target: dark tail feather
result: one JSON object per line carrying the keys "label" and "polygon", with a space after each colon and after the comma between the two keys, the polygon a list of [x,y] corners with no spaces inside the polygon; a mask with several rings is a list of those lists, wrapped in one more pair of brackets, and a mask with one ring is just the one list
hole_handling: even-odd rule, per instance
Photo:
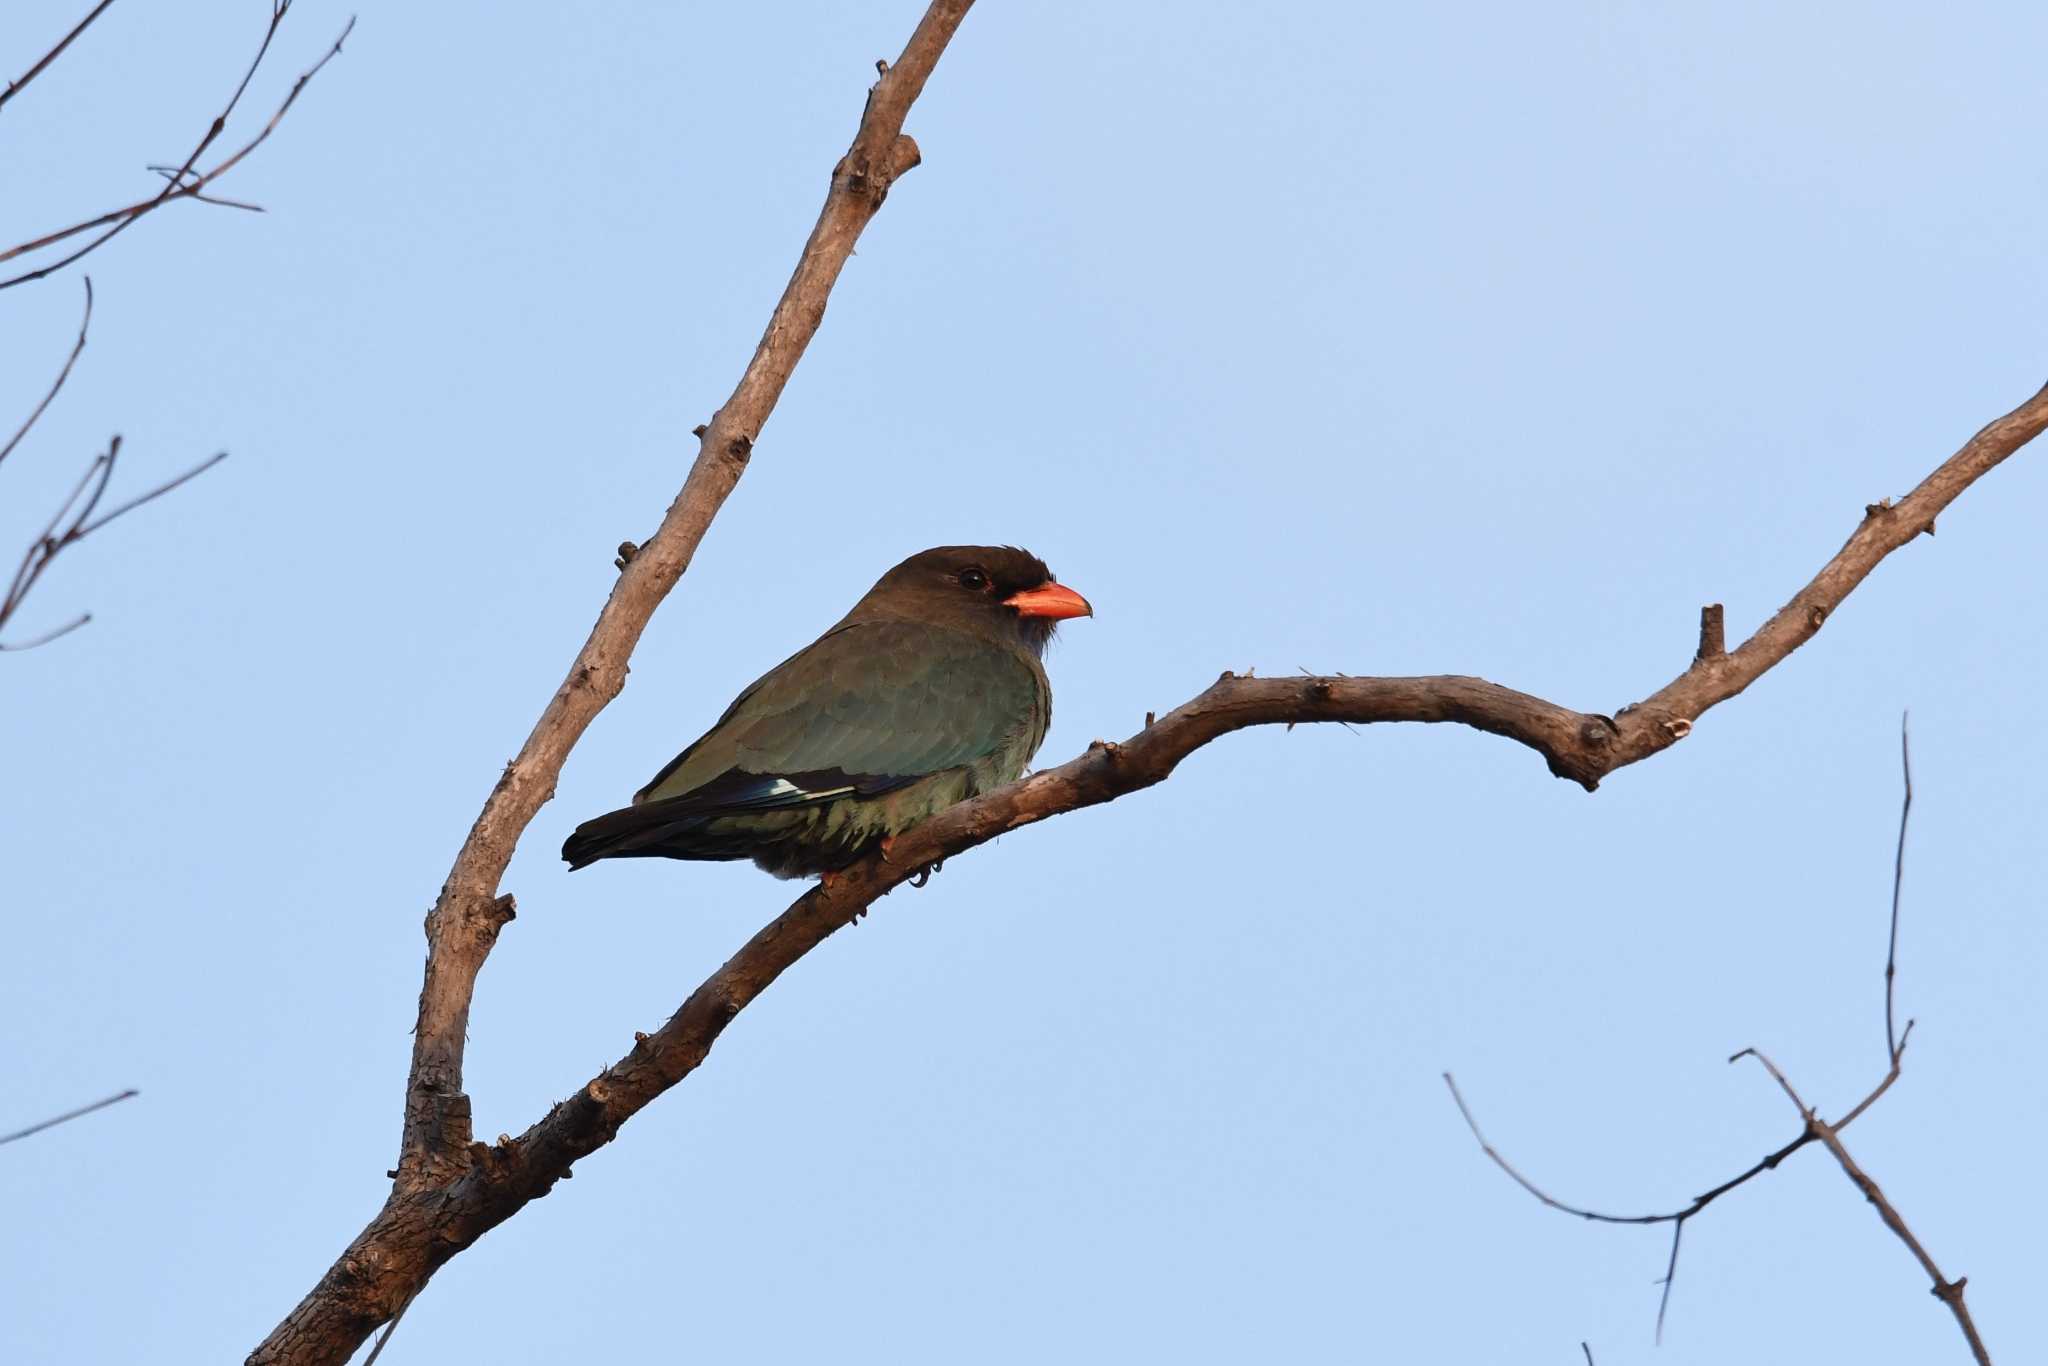
{"label": "dark tail feather", "polygon": [[615,810],[580,824],[564,843],[562,855],[572,871],[604,858],[658,855],[667,851],[645,847],[673,838],[699,822],[665,809],[666,803],[654,802]]}
{"label": "dark tail feather", "polygon": [[735,814],[715,808],[708,811],[690,794],[631,806],[603,814],[579,825],[563,846],[562,855],[572,871],[606,858],[653,857],[692,860],[725,860],[754,857],[774,831],[728,828],[733,821],[719,821],[719,830],[708,829],[715,818]]}

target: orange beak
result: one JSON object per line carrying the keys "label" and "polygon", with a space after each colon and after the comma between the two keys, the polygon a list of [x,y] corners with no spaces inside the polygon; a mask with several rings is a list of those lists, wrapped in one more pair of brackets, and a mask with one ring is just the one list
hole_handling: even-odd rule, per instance
{"label": "orange beak", "polygon": [[1092,615],[1092,608],[1086,599],[1071,589],[1055,582],[1049,582],[1038,587],[1020,592],[1006,599],[1004,605],[1011,607],[1024,617],[1058,620]]}

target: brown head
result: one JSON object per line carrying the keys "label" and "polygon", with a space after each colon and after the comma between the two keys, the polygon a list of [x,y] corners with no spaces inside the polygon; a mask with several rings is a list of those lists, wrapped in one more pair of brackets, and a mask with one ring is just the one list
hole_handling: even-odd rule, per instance
{"label": "brown head", "polygon": [[1059,620],[1092,614],[1092,607],[1077,593],[1057,582],[1042,560],[1015,547],[950,546],[930,549],[908,558],[884,575],[847,616],[846,621],[893,619],[925,622],[1023,646],[1035,654],[1041,652]]}

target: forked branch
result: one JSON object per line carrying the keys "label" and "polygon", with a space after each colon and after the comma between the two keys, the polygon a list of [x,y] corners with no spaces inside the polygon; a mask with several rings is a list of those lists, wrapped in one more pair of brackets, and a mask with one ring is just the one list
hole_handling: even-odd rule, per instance
{"label": "forked branch", "polygon": [[[653,612],[686,570],[709,524],[742,475],[760,432],[823,318],[829,294],[854,245],[897,179],[919,163],[918,145],[901,131],[906,116],[969,8],[972,0],[933,0],[893,67],[883,62],[848,151],[833,170],[825,204],[749,363],[729,399],[701,429],[698,457],[656,532],[627,559],[589,637],[535,727],[488,797],[426,921],[429,948],[408,1081],[399,1162],[386,1206],[285,1321],[252,1353],[251,1362],[338,1362],[408,1302],[441,1263],[467,1245],[436,1241],[432,1232],[451,1187],[471,1179],[481,1160],[470,1145],[470,1106],[461,1088],[466,1027],[475,978],[514,905],[496,890],[518,839],[552,792],[568,753],[600,710],[622,689],[628,659]],[[499,1202],[494,1224],[519,1205]]]}
{"label": "forked branch", "polygon": [[[4,631],[28,594],[60,553],[124,514],[171,491],[225,458],[222,452],[108,510],[99,510],[113,478],[121,452],[122,438],[116,434],[106,450],[93,458],[67,497],[24,552],[0,600],[0,631]],[[93,291],[90,276],[86,277],[84,308],[78,335],[51,385],[14,433],[0,447],[0,463],[4,461],[27,436],[62,389],[87,342],[93,308]],[[0,640],[0,651],[18,651],[45,644],[85,625],[91,616],[82,613],[60,625],[24,640]]]}
{"label": "forked branch", "polygon": [[1875,506],[1824,570],[1733,654],[1703,652],[1673,683],[1613,716],[1573,710],[1475,678],[1230,677],[1120,744],[1098,742],[1075,760],[955,807],[895,839],[890,860],[871,855],[799,898],[692,993],[670,1020],[514,1140],[473,1142],[469,1099],[462,1091],[466,1027],[477,975],[515,907],[499,885],[520,836],[551,796],[565,760],[593,719],[622,689],[628,660],[655,609],[687,569],[707,528],[744,471],[763,426],[820,323],[836,276],[897,178],[919,162],[917,145],[901,132],[904,120],[972,0],[933,0],[895,65],[882,64],[849,150],[834,168],[824,207],[735,391],[704,427],[690,473],[651,539],[619,551],[619,575],[593,629],[533,729],[485,802],[426,921],[428,951],[392,1190],[384,1206],[250,1360],[257,1363],[340,1361],[413,1298],[437,1268],[569,1174],[571,1164],[610,1141],[623,1123],[702,1062],[726,1024],[785,969],[900,883],[1005,831],[1161,782],[1185,756],[1222,734],[1249,726],[1317,721],[1452,721],[1508,736],[1542,753],[1553,771],[1592,789],[1607,773],[1673,745],[1707,709],[1739,692],[1812,636],[1837,605],[1886,555],[1920,533],[1963,489],[2048,425],[2048,390],[1987,427],[1897,506]]}
{"label": "forked branch", "polygon": [[[0,250],[0,263],[31,255],[96,230],[97,234],[58,258],[0,280],[0,290],[45,278],[98,249],[138,220],[170,203],[187,199],[245,208],[253,206],[210,198],[203,192],[269,138],[308,84],[339,53],[356,20],[350,19],[324,55],[296,79],[281,103],[258,133],[209,169],[198,170],[198,161],[216,144],[269,51],[272,42],[291,7],[292,0],[273,0],[273,13],[256,53],[225,105],[177,168],[155,168],[164,179],[164,186],[152,196]],[[22,83],[41,70],[39,65]],[[86,22],[100,13],[95,9]]]}
{"label": "forked branch", "polygon": [[1753,1057],[1778,1084],[1800,1113],[1803,1127],[1798,1135],[1736,1176],[1699,1195],[1683,1209],[1664,1213],[1617,1215],[1570,1204],[1551,1195],[1523,1174],[1487,1140],[1450,1073],[1443,1077],[1464,1120],[1486,1157],[1543,1205],[1587,1220],[1615,1224],[1671,1224],[1672,1236],[1657,1317],[1657,1334],[1660,1340],[1674,1284],[1685,1223],[1722,1196],[1776,1167],[1807,1144],[1820,1141],[1932,1279],[1932,1293],[1951,1309],[1979,1366],[1990,1366],[1988,1353],[1964,1302],[1965,1278],[1948,1280],[1878,1186],[1852,1159],[1839,1135],[1890,1089],[1901,1075],[1904,1053],[1915,1023],[1909,1018],[1903,1029],[1894,1033],[1897,948],[1906,838],[1912,803],[1912,776],[1907,728],[1902,718],[1901,747],[1903,790],[1895,862],[1884,986],[1887,1070],[1874,1088],[1838,1120],[1829,1123],[1803,1101],[1787,1077],[1769,1057],[1754,1047],[1742,1049],[1727,1060],[1731,1063]]}

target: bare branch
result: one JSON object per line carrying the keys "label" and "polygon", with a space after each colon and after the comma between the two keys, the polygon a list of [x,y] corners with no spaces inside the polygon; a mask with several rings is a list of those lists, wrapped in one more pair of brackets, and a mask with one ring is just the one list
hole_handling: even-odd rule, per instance
{"label": "bare branch", "polygon": [[[706,530],[743,472],[761,431],[822,320],[831,289],[863,230],[899,179],[921,159],[916,143],[901,131],[906,117],[973,0],[932,0],[896,63],[873,84],[849,149],[833,170],[825,204],[735,391],[700,432],[699,455],[657,531],[623,565],[609,598],[562,684],[484,805],[426,922],[429,949],[409,1077],[399,1165],[388,1205],[249,1360],[258,1363],[343,1361],[378,1324],[390,1319],[459,1245],[430,1246],[420,1237],[447,1184],[467,1180],[479,1160],[470,1143],[470,1106],[461,1089],[466,1026],[477,974],[514,906],[496,890],[519,836],[551,795],[566,756],[593,719],[623,687],[627,660],[654,611],[686,570]],[[373,1244],[380,1250],[366,1261],[357,1250]],[[526,1201],[504,1206],[500,1219]]]}
{"label": "bare branch", "polygon": [[94,299],[90,275],[84,277],[85,299],[84,310],[76,340],[53,383],[10,439],[0,449],[0,462],[4,462],[41,417],[68,379],[75,363],[85,347],[91,319]]}
{"label": "bare branch", "polygon": [[515,907],[498,886],[520,836],[552,793],[566,757],[593,719],[622,689],[627,661],[654,610],[688,567],[704,533],[750,461],[755,441],[821,320],[834,280],[895,180],[919,162],[902,122],[972,0],[933,0],[899,60],[873,87],[851,146],[834,170],[825,205],[753,356],[731,396],[702,429],[696,462],[654,536],[617,559],[618,580],[570,670],[484,804],[427,919],[428,953],[408,1081],[400,1155],[387,1203],[249,1360],[253,1363],[339,1362],[413,1297],[439,1266],[570,1174],[571,1164],[612,1140],[621,1125],[702,1063],[727,1023],[793,963],[900,883],[1005,832],[1068,811],[1114,799],[1164,780],[1188,754],[1224,734],[1251,726],[1319,721],[1455,722],[1506,736],[1543,753],[1553,772],[1593,789],[1606,774],[1668,748],[1709,708],[1735,695],[1801,645],[1880,560],[1919,533],[1970,484],[2048,426],[2048,388],[1980,432],[1895,508],[1874,509],[1817,576],[1733,654],[1700,657],[1667,686],[1613,717],[1583,713],[1476,678],[1238,677],[1231,675],[1121,744],[1098,741],[1074,760],[954,807],[895,838],[890,858],[870,855],[804,894],[691,993],[670,1020],[516,1138],[473,1142],[469,1099],[462,1091],[465,1033],[477,975]]}
{"label": "bare branch", "polygon": [[[0,628],[4,628],[43,573],[61,552],[127,513],[170,492],[224,460],[226,452],[219,453],[95,517],[95,513],[109,487],[122,450],[122,437],[113,436],[107,449],[91,461],[70,494],[25,551],[4,597],[0,597]],[[46,644],[83,626],[92,619],[88,612],[57,628],[24,641],[0,643],[0,651],[19,651]]]}
{"label": "bare branch", "polygon": [[[169,203],[184,199],[206,199],[201,192],[266,141],[315,75],[340,52],[356,21],[352,16],[326,53],[296,79],[286,96],[264,127],[251,139],[206,172],[195,171],[196,164],[219,137],[268,52],[271,42],[290,7],[290,0],[273,0],[273,15],[256,54],[223,110],[217,115],[182,164],[173,171],[158,170],[167,183],[156,195],[0,251],[0,263],[34,252],[98,228],[105,229],[82,246],[48,264],[0,281],[0,290],[40,279],[68,266],[103,245],[144,216]],[[255,207],[229,201],[231,207]]]}
{"label": "bare branch", "polygon": [[1829,1124],[1804,1102],[1785,1074],[1765,1053],[1753,1047],[1742,1049],[1727,1059],[1732,1064],[1746,1057],[1755,1058],[1780,1087],[1802,1115],[1802,1133],[1743,1172],[1699,1196],[1683,1209],[1659,1214],[1620,1216],[1572,1205],[1555,1198],[1528,1179],[1487,1140],[1449,1072],[1443,1075],[1458,1109],[1483,1153],[1527,1192],[1548,1207],[1588,1220],[1619,1224],[1672,1223],[1672,1239],[1657,1317],[1657,1339],[1661,1337],[1670,1301],[1685,1223],[1721,1196],[1778,1165],[1808,1143],[1822,1141],[1918,1259],[1935,1283],[1933,1293],[1951,1308],[1980,1363],[1989,1361],[1962,1299],[1964,1281],[1947,1282],[1871,1179],[1855,1166],[1838,1135],[1883,1096],[1901,1076],[1903,1059],[1915,1022],[1909,1018],[1903,1031],[1893,1035],[1896,947],[1899,924],[1906,820],[1911,804],[1910,756],[1902,717],[1902,757],[1905,792],[1895,866],[1884,989],[1888,1069],[1877,1085],[1839,1120]]}
{"label": "bare branch", "polygon": [[1885,1022],[1888,1052],[1895,1068],[1903,1043],[1894,1030],[1894,994],[1901,894],[1908,822],[1913,798],[1908,723],[1907,715],[1901,714],[1901,750],[1903,793],[1896,850],[1888,951],[1885,969]]}
{"label": "bare branch", "polygon": [[46,645],[90,623],[92,619],[91,613],[80,613],[76,618],[35,636],[19,640],[0,643],[0,652],[20,652]]}
{"label": "bare branch", "polygon": [[169,493],[205,472],[227,458],[227,452],[218,452],[177,475],[121,504],[81,526],[72,539],[79,539],[100,529],[127,513]]}
{"label": "bare branch", "polygon": [[[493,1145],[469,1142],[468,1098],[439,1078],[458,1077],[461,1034],[475,977],[510,905],[494,891],[503,863],[458,866],[435,912],[407,1135],[431,1156],[412,1171],[445,1176],[409,1179],[405,1166],[385,1207],[255,1360],[313,1359],[285,1355],[305,1333],[342,1330],[356,1343],[401,1302],[418,1277],[471,1243],[568,1174],[572,1164],[610,1141],[627,1120],[701,1064],[728,1023],[791,965],[898,885],[937,863],[1021,826],[1131,793],[1166,779],[1185,756],[1222,735],[1254,725],[1323,721],[1456,722],[1513,738],[1545,755],[1553,770],[1592,785],[1594,776],[1658,752],[1683,733],[1666,731],[1672,697],[1704,708],[1730,685],[1712,665],[1690,670],[1658,695],[1613,719],[1581,713],[1476,678],[1222,677],[1213,687],[1121,743],[1097,741],[1081,756],[939,813],[895,838],[890,858],[871,854],[800,897],[692,992],[670,1020],[516,1138]],[[557,769],[538,765],[566,742],[549,725],[587,722],[586,714],[565,709],[597,684],[583,670],[620,656],[591,653],[604,634],[604,619],[522,756],[506,771],[463,857],[509,854],[509,814],[539,807]],[[1941,506],[2048,423],[2048,390],[1986,428],[1894,510],[1924,511],[1937,499]],[[1910,537],[1871,535],[1869,520],[1794,603],[1840,600],[1883,556]],[[1735,654],[1760,669],[1792,652],[1806,635],[1771,635],[1782,611]],[[1698,1208],[1771,1168],[1817,1136],[1805,1132],[1694,1202]],[[661,545],[666,527],[623,568],[608,613]],[[1696,1209],[1643,1216],[1611,1216],[1567,1206],[1581,1217],[1678,1224]],[[1890,1087],[1897,1064],[1841,1124],[1849,1123]],[[459,884],[472,867],[489,867],[491,881],[469,891]],[[699,465],[719,454],[709,442]]]}
{"label": "bare branch", "polygon": [[139,1095],[139,1090],[130,1088],[11,1133],[0,1135],[0,1144],[11,1143],[84,1116]]}
{"label": "bare branch", "polygon": [[1807,1106],[1781,1070],[1767,1055],[1752,1047],[1737,1055],[1753,1057],[1763,1066],[1800,1112],[1810,1134],[1826,1146],[1851,1181],[1877,1211],[1881,1220],[1907,1248],[1931,1280],[1933,1295],[1951,1310],[1979,1366],[1990,1366],[1990,1357],[1964,1301],[1967,1277],[1948,1280],[1875,1181],[1854,1160],[1838,1136],[1842,1124],[1829,1124]]}
{"label": "bare branch", "polygon": [[69,31],[19,78],[8,83],[4,91],[0,91],[0,107],[4,107],[12,98],[45,70],[112,4],[114,0],[101,0]]}

